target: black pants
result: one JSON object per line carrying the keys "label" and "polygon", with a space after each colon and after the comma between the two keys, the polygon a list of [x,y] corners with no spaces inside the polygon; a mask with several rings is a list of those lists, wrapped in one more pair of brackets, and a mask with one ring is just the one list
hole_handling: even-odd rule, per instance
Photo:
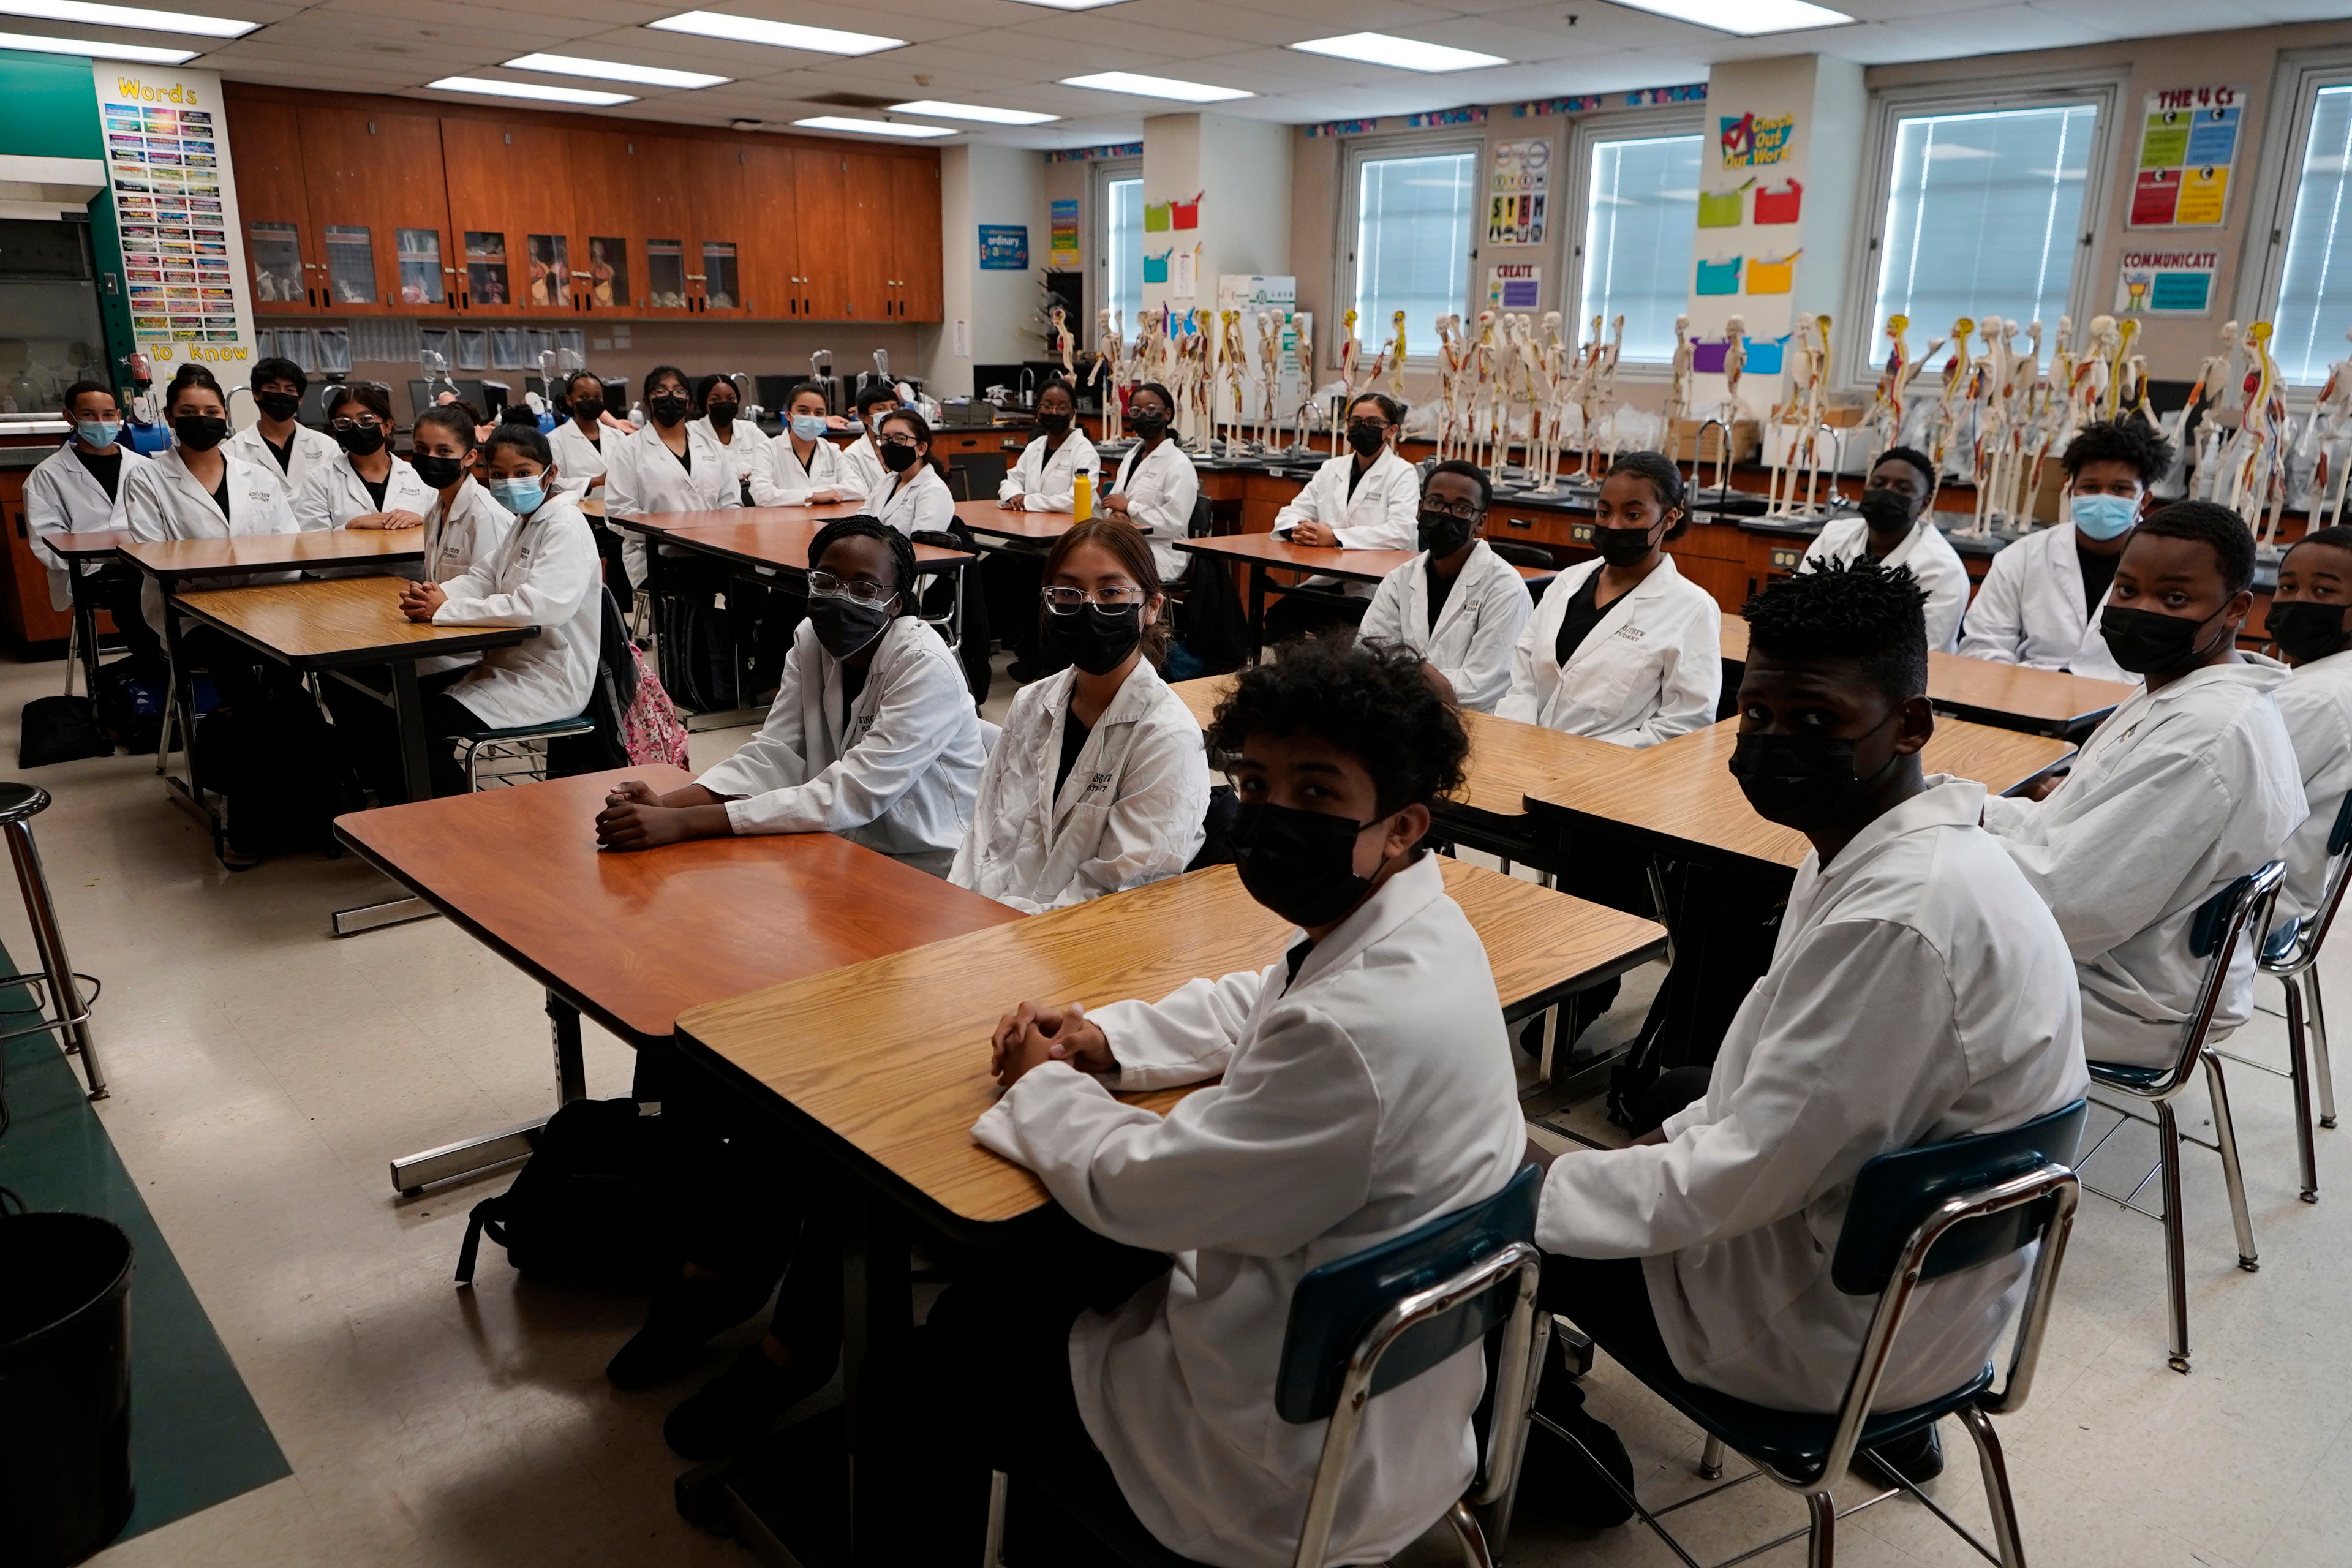
{"label": "black pants", "polygon": [[[374,793],[378,805],[403,804],[409,799],[396,714],[387,700],[379,700],[331,678],[324,683],[327,705],[344,741],[347,753],[362,784]],[[420,678],[426,753],[432,795],[436,797],[467,793],[465,773],[446,737],[490,726],[447,690],[466,672],[458,669]],[[369,666],[342,672],[390,697],[392,675],[389,666]]]}
{"label": "black pants", "polygon": [[208,672],[223,708],[256,712],[269,700],[293,697],[301,689],[301,677],[292,668],[211,627],[187,624],[180,633],[179,648],[186,668]]}
{"label": "black pants", "polygon": [[1537,1300],[1542,1310],[1563,1316],[1608,1351],[1660,1361],[1668,1360],[1647,1287],[1642,1260],[1635,1258],[1591,1259],[1545,1253]]}
{"label": "black pants", "polygon": [[162,639],[145,619],[142,604],[143,574],[135,568],[115,563],[94,574],[86,574],[80,591],[85,601],[110,614],[136,669],[161,673],[165,663]]}

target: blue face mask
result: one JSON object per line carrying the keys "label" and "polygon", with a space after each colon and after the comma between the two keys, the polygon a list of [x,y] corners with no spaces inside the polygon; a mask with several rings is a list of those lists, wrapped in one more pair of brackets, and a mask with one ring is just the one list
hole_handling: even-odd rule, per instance
{"label": "blue face mask", "polygon": [[2105,494],[2069,496],[2070,519],[2078,531],[2094,540],[2105,541],[2118,537],[2133,526],[2139,510],[2139,499]]}
{"label": "blue face mask", "polygon": [[821,438],[826,434],[828,424],[824,416],[794,415],[790,421],[793,435],[805,441],[814,441]]}
{"label": "blue face mask", "polygon": [[488,487],[496,500],[519,517],[527,517],[545,503],[546,492],[541,479],[533,477],[522,479],[492,479]]}
{"label": "blue face mask", "polygon": [[120,421],[77,421],[74,426],[78,438],[89,447],[101,448],[114,443],[120,431]]}

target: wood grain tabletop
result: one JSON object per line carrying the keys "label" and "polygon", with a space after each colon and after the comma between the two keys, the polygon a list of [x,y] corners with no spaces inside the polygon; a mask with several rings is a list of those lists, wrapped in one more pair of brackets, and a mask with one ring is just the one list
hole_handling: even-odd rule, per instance
{"label": "wood grain tabletop", "polygon": [[[2041,726],[2068,727],[2100,717],[2137,692],[2135,686],[1941,652],[1928,654],[1928,697],[1938,706],[1958,710],[1984,721],[2020,721]],[[1748,626],[1743,616],[1726,613],[1721,625],[1721,656],[1726,661],[1745,662],[1748,646]]]}
{"label": "wood grain tabletop", "polygon": [[539,634],[539,626],[439,626],[408,620],[397,607],[407,580],[388,575],[337,578],[184,592],[173,595],[173,604],[204,622],[275,657],[298,666],[362,663],[509,646]]}
{"label": "wood grain tabletop", "polygon": [[121,555],[151,573],[172,577],[250,572],[280,571],[375,562],[387,566],[423,559],[424,530],[334,530],[301,532],[148,542],[131,540],[120,545]]}

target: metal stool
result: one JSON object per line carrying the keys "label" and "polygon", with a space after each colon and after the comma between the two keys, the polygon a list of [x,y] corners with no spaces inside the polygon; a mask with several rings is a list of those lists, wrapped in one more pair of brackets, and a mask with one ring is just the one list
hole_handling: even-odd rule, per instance
{"label": "metal stool", "polygon": [[5,834],[28,921],[43,963],[40,972],[0,975],[0,984],[46,984],[50,999],[38,1024],[0,1034],[0,1042],[55,1029],[63,1032],[66,1053],[79,1054],[91,1100],[107,1097],[108,1091],[95,1051],[88,1003],[82,999],[68,961],[29,820],[51,804],[47,791],[28,784],[0,782],[0,833]]}

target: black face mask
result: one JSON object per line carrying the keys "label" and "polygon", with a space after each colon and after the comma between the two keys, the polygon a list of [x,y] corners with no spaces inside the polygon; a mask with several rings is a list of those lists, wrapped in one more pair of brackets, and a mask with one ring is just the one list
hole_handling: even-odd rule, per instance
{"label": "black face mask", "polygon": [[1417,541],[1420,548],[1437,557],[1449,557],[1465,546],[1470,541],[1475,525],[1472,521],[1444,511],[1423,510],[1418,514],[1416,524]]}
{"label": "black face mask", "polygon": [[647,405],[649,412],[656,422],[664,426],[674,425],[686,418],[691,411],[691,404],[685,395],[674,394],[660,394],[650,399]]}
{"label": "black face mask", "polygon": [[2336,652],[2346,641],[2345,605],[2305,602],[2273,603],[2267,616],[2268,635],[2290,659],[2301,665]]}
{"label": "black face mask", "polygon": [[1596,526],[1592,531],[1594,546],[1606,564],[1622,568],[1636,564],[1650,554],[1653,545],[1650,530],[1640,528],[1604,528]]}
{"label": "black face mask", "polygon": [[1386,432],[1379,426],[1360,423],[1350,423],[1347,428],[1347,438],[1351,448],[1359,457],[1369,458],[1379,453],[1386,445]]}
{"label": "black face mask", "polygon": [[344,452],[353,456],[372,455],[383,447],[386,434],[381,426],[370,425],[332,431],[334,437]]}
{"label": "black face mask", "polygon": [[905,473],[915,466],[918,457],[917,449],[912,447],[896,443],[884,442],[877,444],[877,451],[881,463],[892,473]]}
{"label": "black face mask", "polygon": [[1087,674],[1100,677],[1118,668],[1138,647],[1143,633],[1141,605],[1083,605],[1077,613],[1066,615],[1047,611],[1043,619],[1043,640],[1047,650]]}
{"label": "black face mask", "polygon": [[734,402],[716,401],[708,405],[707,416],[710,423],[716,427],[723,428],[730,426],[737,417],[740,404]]}
{"label": "black face mask", "polygon": [[298,412],[300,405],[300,398],[299,395],[272,392],[257,394],[254,400],[260,411],[273,420],[283,421],[292,419]]}
{"label": "black face mask", "polygon": [[894,617],[895,599],[872,606],[841,595],[810,594],[806,616],[821,647],[838,660],[856,655],[881,636]]}
{"label": "black face mask", "polygon": [[180,446],[190,450],[205,451],[219,446],[229,435],[229,426],[226,418],[209,416],[189,415],[175,417],[173,421],[173,433]]}
{"label": "black face mask", "polygon": [[1339,919],[1363,899],[1371,880],[1354,872],[1354,847],[1364,825],[1348,818],[1257,802],[1244,802],[1236,810],[1231,837],[1242,882],[1251,896],[1264,907],[1302,927],[1328,924]]}
{"label": "black face mask", "polygon": [[572,399],[569,405],[570,417],[593,423],[597,422],[605,410],[605,405],[599,396]]}
{"label": "black face mask", "polygon": [[1165,416],[1155,412],[1133,414],[1128,422],[1137,437],[1146,442],[1156,440],[1167,431],[1167,420]]}
{"label": "black face mask", "polygon": [[1865,489],[1858,504],[1861,513],[1871,531],[1883,535],[1889,535],[1907,531],[1913,521],[1909,501],[1890,489]]}
{"label": "black face mask", "polygon": [[1839,737],[1788,735],[1757,731],[1738,734],[1729,769],[1754,811],[1767,820],[1801,831],[1815,830],[1837,819],[1861,795],[1876,785],[1892,768],[1900,753],[1891,753],[1886,763],[1866,780],[1856,777],[1856,740]]}
{"label": "black face mask", "polygon": [[1035,416],[1036,423],[1043,433],[1049,436],[1059,436],[1070,429],[1073,422],[1073,415],[1064,412],[1041,412]]}
{"label": "black face mask", "polygon": [[436,490],[445,489],[457,483],[465,473],[465,460],[460,458],[420,453],[411,458],[412,467],[425,485]]}
{"label": "black face mask", "polygon": [[2110,605],[2101,612],[2101,635],[2116,664],[2126,671],[2142,675],[2166,675],[2188,668],[2210,651],[2211,642],[2200,642],[2199,635],[2208,620],[2194,620],[2132,607]]}

